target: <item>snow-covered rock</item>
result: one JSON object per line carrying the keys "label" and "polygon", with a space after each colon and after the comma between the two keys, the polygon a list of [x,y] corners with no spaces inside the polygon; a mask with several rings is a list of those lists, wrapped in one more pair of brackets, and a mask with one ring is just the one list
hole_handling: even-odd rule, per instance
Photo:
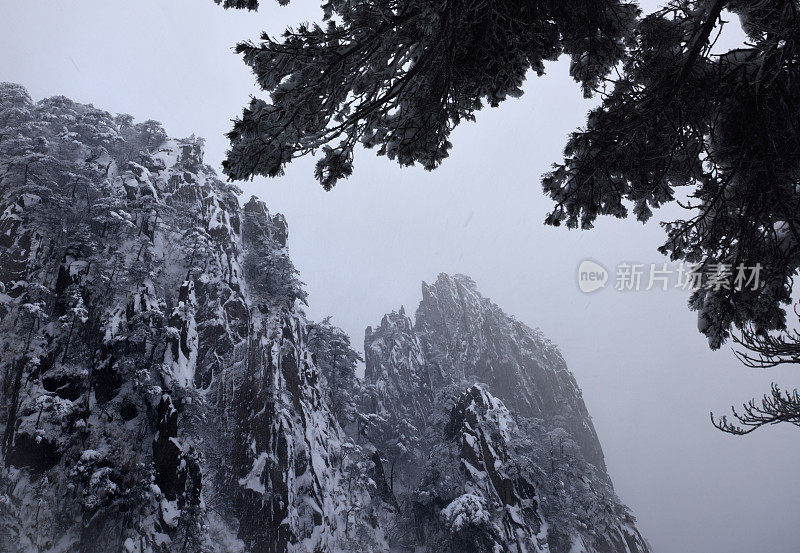
{"label": "snow-covered rock", "polygon": [[[0,84],[0,267],[0,374],[0,426],[3,430],[0,511],[0,550],[9,552],[52,551],[110,552],[225,551],[273,552],[330,550],[337,541],[357,536],[370,505],[367,453],[342,442],[341,431],[324,400],[323,383],[306,343],[306,321],[301,308],[305,295],[286,251],[287,223],[254,198],[240,207],[235,186],[221,182],[203,161],[201,139],[170,140],[156,122],[137,123],[58,96],[35,103],[18,85]],[[344,498],[342,466],[347,466],[351,494]],[[345,464],[341,449],[352,450]]]}
{"label": "snow-covered rock", "polygon": [[306,296],[287,251],[287,222],[255,198],[240,206],[237,187],[220,181],[204,162],[201,138],[170,139],[158,123],[110,113],[57,96],[34,103],[22,86],[0,83],[0,512],[0,552],[228,553],[474,551],[640,553],[648,551],[605,473],[600,446],[576,384],[556,348],[535,331],[509,317],[479,293],[468,277],[442,275],[433,286],[426,286],[414,323],[401,308],[365,334],[366,380],[355,381],[352,368],[359,356],[337,328],[307,321],[302,309]]}
{"label": "snow-covered rock", "polygon": [[474,282],[466,276],[441,274],[433,285],[422,284],[423,298],[412,322],[402,310],[385,316],[378,327],[365,331],[365,398],[363,402],[364,434],[382,454],[394,501],[401,506],[398,518],[415,547],[433,551],[500,551],[566,553],[576,550],[588,553],[647,553],[649,547],[634,526],[634,519],[616,497],[604,465],[602,450],[577,384],[557,348],[539,332],[510,317],[479,293]]}

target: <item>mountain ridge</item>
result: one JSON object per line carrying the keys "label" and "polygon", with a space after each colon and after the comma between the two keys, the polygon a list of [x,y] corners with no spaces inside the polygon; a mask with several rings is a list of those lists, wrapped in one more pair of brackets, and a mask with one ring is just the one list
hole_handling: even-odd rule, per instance
{"label": "mountain ridge", "polygon": [[307,297],[287,250],[288,228],[285,218],[254,198],[240,205],[240,189],[219,179],[203,159],[202,138],[171,139],[156,121],[139,122],[58,96],[34,102],[22,86],[0,82],[0,430],[0,549],[11,552],[96,553],[228,552],[233,553],[487,551],[558,553],[650,553],[627,510],[618,500],[593,449],[596,439],[575,382],[554,346],[483,298],[467,277],[445,277],[423,288],[423,301],[413,323],[402,308],[365,333],[365,380],[353,377],[359,356],[346,335],[327,321],[311,322],[303,311]]}
{"label": "mountain ridge", "polygon": [[[429,514],[427,535],[435,539],[444,531],[430,515],[438,509],[446,519],[455,512],[447,507],[454,502],[474,515],[478,505],[483,505],[481,529],[471,529],[472,538],[460,537],[462,545],[480,549],[490,543],[504,551],[512,544],[535,551],[547,544],[549,551],[607,551],[646,552],[650,549],[635,527],[633,518],[615,494],[605,467],[602,450],[579,388],[557,347],[540,332],[504,313],[496,304],[481,295],[475,282],[467,275],[441,273],[432,284],[422,283],[422,299],[412,319],[403,308],[385,315],[378,326],[365,331],[365,379],[368,400],[362,411],[373,413],[379,420],[370,431],[373,442],[384,455],[399,495]],[[446,490],[430,482],[430,473],[446,474],[454,489]],[[464,421],[464,412],[474,413],[460,435],[456,420]],[[450,465],[442,468],[439,456],[449,450]],[[591,528],[584,533],[589,521],[606,528],[606,534]],[[596,512],[602,509],[614,514],[606,518]],[[487,413],[495,413],[496,422],[486,421]],[[498,431],[498,420],[506,420]]]}

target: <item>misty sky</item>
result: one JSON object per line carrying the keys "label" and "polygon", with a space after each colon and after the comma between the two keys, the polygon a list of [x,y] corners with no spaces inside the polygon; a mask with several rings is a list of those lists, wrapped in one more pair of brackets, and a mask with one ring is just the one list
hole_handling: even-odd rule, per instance
{"label": "misty sky", "polygon": [[[524,98],[478,114],[478,121],[455,130],[451,157],[434,173],[405,168],[365,150],[356,152],[354,176],[326,194],[313,178],[313,160],[296,161],[279,180],[258,179],[241,185],[246,195],[256,194],[289,219],[291,253],[310,294],[309,317],[331,315],[361,349],[365,326],[378,324],[383,313],[404,305],[412,313],[420,299],[420,281],[432,281],[440,271],[470,274],[483,294],[528,325],[537,326],[560,347],[578,381],[600,437],[617,493],[632,509],[655,553],[797,553],[800,537],[800,429],[776,426],[739,439],[719,432],[709,424],[709,411],[718,412],[768,390],[771,381],[795,388],[798,369],[750,370],[739,365],[728,347],[712,353],[696,329],[696,316],[685,307],[689,292],[677,290],[621,293],[609,288],[588,296],[577,290],[576,272],[579,261],[592,257],[612,269],[620,262],[662,263],[656,248],[664,239],[658,221],[676,213],[661,210],[650,224],[604,219],[589,233],[544,227],[543,220],[552,203],[542,193],[538,178],[559,158],[567,133],[583,123],[590,105],[567,75],[567,61],[548,65],[548,75],[527,81]],[[259,13],[224,11],[209,0],[74,0],[69,2],[0,0],[0,80],[22,83],[36,100],[58,94],[114,112],[161,121],[171,136],[197,134],[207,139],[207,161],[218,168],[227,144],[223,134],[255,90],[252,75],[230,48],[241,39],[257,39],[261,29],[277,34],[284,26],[317,17],[317,3],[299,0],[284,8],[265,0]]]}

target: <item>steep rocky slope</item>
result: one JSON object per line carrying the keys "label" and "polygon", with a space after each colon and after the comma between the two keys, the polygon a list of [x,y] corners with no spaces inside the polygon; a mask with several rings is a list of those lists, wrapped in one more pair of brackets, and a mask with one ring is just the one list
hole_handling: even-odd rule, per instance
{"label": "steep rocky slope", "polygon": [[[360,524],[369,513],[368,468],[359,452],[345,463],[339,428],[325,402],[324,382],[306,342],[307,324],[301,308],[305,296],[286,251],[287,223],[253,198],[240,208],[236,188],[220,181],[202,161],[201,139],[170,140],[156,122],[140,123],[56,96],[34,104],[22,87],[0,84],[0,349],[2,454],[4,467],[0,473],[0,551],[300,551],[327,550],[361,532]],[[351,492],[345,498],[340,480],[347,465]]]}
{"label": "steep rocky slope", "polygon": [[466,276],[441,274],[433,285],[422,284],[422,298],[413,323],[403,310],[385,315],[378,327],[365,331],[365,413],[371,413],[365,433],[383,454],[398,504],[407,504],[405,516],[416,530],[419,542],[437,546],[491,551],[610,552],[641,553],[649,550],[634,524],[634,519],[616,497],[604,466],[602,450],[576,382],[556,347],[540,333],[509,316],[478,292],[474,282]]}
{"label": "steep rocky slope", "polygon": [[626,509],[616,499],[603,466],[602,452],[574,380],[554,346],[480,296],[468,278],[442,276],[424,295],[414,323],[403,312],[387,315],[378,329],[367,331],[365,380],[353,377],[358,357],[345,334],[327,321],[309,322],[303,312],[306,296],[287,252],[287,222],[254,198],[241,206],[237,187],[221,182],[203,161],[202,139],[170,139],[156,121],[141,123],[57,96],[34,103],[21,86],[0,84],[0,551],[100,553],[236,552],[240,553],[470,551],[645,553],[647,549]]}
{"label": "steep rocky slope", "polygon": [[432,376],[437,382],[482,381],[517,415],[560,422],[580,446],[585,458],[601,469],[605,469],[602,450],[594,428],[583,401],[581,391],[557,348],[539,332],[507,315],[488,299],[479,294],[473,281],[467,277],[441,275],[433,285],[422,284],[423,299],[415,315],[415,327],[431,365]]}

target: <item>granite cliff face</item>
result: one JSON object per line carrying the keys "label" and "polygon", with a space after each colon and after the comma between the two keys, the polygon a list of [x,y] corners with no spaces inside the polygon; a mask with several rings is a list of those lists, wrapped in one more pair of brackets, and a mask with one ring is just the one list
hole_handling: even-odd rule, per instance
{"label": "granite cliff face", "polygon": [[[606,471],[601,446],[575,380],[557,348],[539,332],[510,317],[477,291],[475,283],[466,276],[441,274],[433,285],[422,283],[422,298],[413,323],[403,310],[385,315],[378,327],[367,329],[365,339],[365,412],[374,414],[365,433],[384,455],[399,504],[408,504],[419,540],[441,542],[435,547],[466,547],[481,550],[624,552],[645,552],[649,549],[634,525],[634,519],[616,497]],[[462,527],[458,520],[482,520]]]}
{"label": "granite cliff face", "polygon": [[[414,338],[400,339],[399,344],[418,340],[425,368],[417,378],[429,381],[429,385],[439,388],[458,383],[482,382],[517,415],[561,422],[580,445],[585,458],[604,471],[605,466],[601,447],[578,386],[557,348],[539,332],[507,315],[488,299],[481,296],[472,280],[464,275],[449,276],[441,274],[433,285],[422,284],[422,300],[416,312],[412,332],[410,321],[405,332]],[[373,370],[382,360],[370,356],[376,336],[368,331],[365,348],[369,359],[376,361],[370,364],[368,380],[374,378]],[[395,323],[402,327],[406,321],[399,320]]]}
{"label": "granite cliff face", "polygon": [[627,511],[615,497],[603,465],[602,452],[574,380],[554,346],[480,296],[469,278],[444,276],[425,288],[415,323],[402,312],[389,314],[365,339],[366,379],[353,377],[357,355],[345,334],[328,323],[308,321],[303,310],[306,296],[287,252],[287,222],[254,198],[240,206],[238,188],[220,181],[202,159],[202,139],[170,139],[156,121],[141,123],[57,96],[34,103],[21,86],[3,83],[0,92],[0,550],[21,553],[44,551],[94,553],[245,552],[249,553],[421,551],[643,553],[648,551]]}
{"label": "granite cliff face", "polygon": [[[287,222],[254,199],[240,207],[236,187],[220,182],[202,160],[201,139],[170,140],[156,122],[140,123],[56,96],[34,104],[23,87],[0,84],[0,267],[0,424],[3,434],[0,480],[0,551],[103,551],[236,551],[268,552],[328,550],[339,541],[340,515],[361,500],[360,514],[369,512],[367,479],[358,477],[360,455],[348,459],[352,493],[343,497],[340,430],[325,401],[324,379],[307,344],[307,323],[301,308],[305,297],[286,250]],[[347,520],[349,536],[360,532],[361,515]]]}

